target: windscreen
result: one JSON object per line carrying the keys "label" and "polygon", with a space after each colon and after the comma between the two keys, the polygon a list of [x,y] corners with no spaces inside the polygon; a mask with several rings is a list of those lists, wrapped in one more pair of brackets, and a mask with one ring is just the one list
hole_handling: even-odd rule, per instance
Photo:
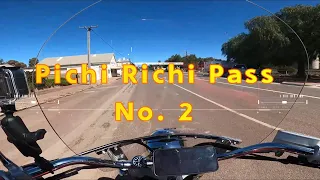
{"label": "windscreen", "polygon": [[[39,106],[17,112],[33,130],[46,127],[48,134],[40,144],[44,148],[43,156],[52,159],[64,156],[68,156],[115,141],[150,135],[156,130],[162,128],[179,128],[181,132],[221,135],[243,140],[241,147],[272,140],[277,130],[282,129],[315,136],[319,136],[319,92],[318,88],[319,70],[319,6],[313,1],[159,1],[89,1],[37,1],[30,4],[36,11],[28,15],[38,25],[31,28],[26,24],[24,30],[34,34],[35,40],[30,41],[28,48],[36,56],[25,61],[30,89],[34,92],[30,104]],[[302,174],[317,174],[311,170],[288,167],[276,164],[243,160],[231,160],[226,163],[222,162],[219,171],[208,174],[207,178],[245,179],[302,177]],[[148,153],[144,147],[135,146],[124,150],[128,157]],[[21,5],[22,9],[29,12],[28,8]],[[15,7],[14,3],[7,6]],[[109,172],[103,172],[107,177]]]}

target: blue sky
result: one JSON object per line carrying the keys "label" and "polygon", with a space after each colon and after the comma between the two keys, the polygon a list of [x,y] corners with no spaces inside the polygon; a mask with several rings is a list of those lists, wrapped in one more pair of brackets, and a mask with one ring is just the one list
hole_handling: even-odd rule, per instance
{"label": "blue sky", "polygon": [[[51,39],[43,49],[39,57],[40,60],[46,57],[54,57],[87,54],[86,31],[78,26],[99,25],[94,31],[116,49],[116,58],[126,57],[131,59],[135,62],[148,62],[166,59],[174,54],[184,54],[186,50],[191,53],[201,57],[225,58],[221,55],[221,45],[231,37],[244,31],[244,22],[256,16],[269,13],[243,0],[200,0],[196,1],[168,0],[161,1],[157,0],[152,2],[144,1],[123,0],[113,1],[104,0],[80,14],[60,29]],[[0,12],[0,27],[2,31],[0,35],[0,58],[7,60],[15,59],[27,63],[29,58],[35,57],[43,43],[63,22],[82,9],[97,1],[95,0],[36,0],[2,0]],[[317,1],[283,1],[279,0],[257,1],[252,1],[274,12],[286,6],[300,4],[316,5]],[[91,53],[108,53],[114,51],[95,34],[91,32]],[[130,52],[130,47],[133,47],[133,53]]]}

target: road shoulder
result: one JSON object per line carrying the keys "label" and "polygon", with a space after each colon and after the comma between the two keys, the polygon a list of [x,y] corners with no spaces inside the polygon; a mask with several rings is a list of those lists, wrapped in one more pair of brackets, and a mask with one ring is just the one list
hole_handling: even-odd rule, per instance
{"label": "road shoulder", "polygon": [[[72,95],[101,85],[102,84],[96,84],[92,85],[72,85],[65,88],[58,88],[48,89],[41,91],[38,92],[40,93],[36,93],[37,99],[34,94],[32,94],[28,97],[23,98],[16,101],[16,107],[17,111],[19,111],[31,108],[39,105],[40,104],[46,103],[52,101],[52,100],[56,100],[60,98]],[[115,82],[118,78],[114,77],[115,78],[111,78],[108,84],[109,85]],[[0,113],[0,117],[4,115],[3,113]]]}

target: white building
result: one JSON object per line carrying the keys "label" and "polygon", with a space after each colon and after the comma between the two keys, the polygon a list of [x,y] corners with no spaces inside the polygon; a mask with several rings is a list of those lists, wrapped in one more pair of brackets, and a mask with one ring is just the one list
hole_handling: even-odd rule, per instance
{"label": "white building", "polygon": [[15,67],[13,65],[7,64],[0,64],[0,67]]}
{"label": "white building", "polygon": [[[56,57],[46,58],[39,62],[39,64],[45,64],[49,66],[51,70],[50,74],[54,75],[54,67],[56,64],[60,64],[61,70],[61,76],[63,77],[66,72],[71,69],[76,69],[78,73],[78,77],[81,78],[81,65],[84,64],[88,64],[88,56],[86,55],[76,55],[78,56],[74,56]],[[115,76],[112,72],[111,70],[117,68],[117,64],[116,62],[114,53],[107,53],[105,54],[92,54],[90,57],[91,65],[91,69],[94,69],[96,73],[97,81],[101,80],[101,67],[102,63],[107,65],[108,78]]]}
{"label": "white building", "polygon": [[123,59],[119,59],[117,62],[117,74],[120,76],[122,76],[122,66],[125,64],[132,64],[132,63],[129,59],[121,58]]}

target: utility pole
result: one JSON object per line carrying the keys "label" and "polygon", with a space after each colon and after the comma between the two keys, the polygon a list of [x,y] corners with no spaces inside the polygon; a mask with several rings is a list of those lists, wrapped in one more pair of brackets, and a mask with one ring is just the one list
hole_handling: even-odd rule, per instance
{"label": "utility pole", "polygon": [[[188,63],[188,54],[186,49],[186,63]],[[184,68],[187,68],[188,70],[188,65]]]}
{"label": "utility pole", "polygon": [[[130,48],[130,53],[132,56],[132,52],[133,48],[131,46]],[[129,58],[129,60],[132,64],[131,60],[130,55]]]}
{"label": "utility pole", "polygon": [[[90,33],[93,28],[97,28],[99,26],[86,26],[82,27],[78,27],[81,29],[86,29],[87,31],[87,50],[88,52],[87,51],[88,57],[88,69],[91,69],[90,53]],[[92,78],[87,77],[87,81],[88,81],[90,85],[91,83],[90,79]]]}
{"label": "utility pole", "polygon": [[90,33],[93,28],[97,28],[99,26],[85,26],[83,27],[78,27],[81,29],[86,29],[87,31],[87,44],[88,58],[88,66],[89,70],[91,68],[90,53]]}

